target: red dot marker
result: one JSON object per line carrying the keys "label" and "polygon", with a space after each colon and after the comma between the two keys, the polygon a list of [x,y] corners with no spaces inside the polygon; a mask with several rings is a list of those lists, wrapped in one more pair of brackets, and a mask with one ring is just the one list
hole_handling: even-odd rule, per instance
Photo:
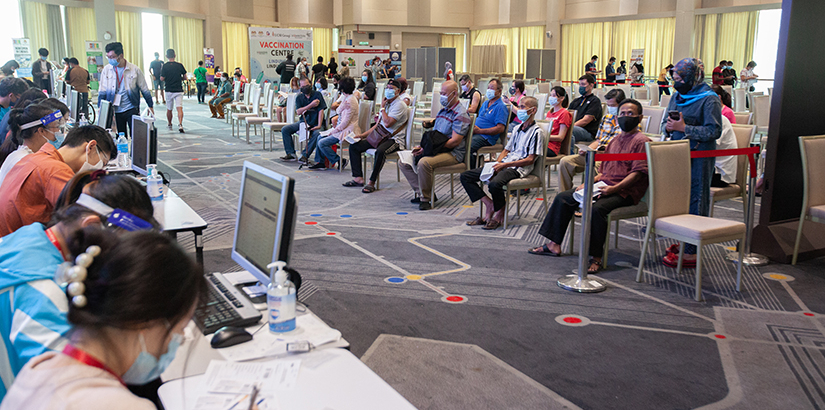
{"label": "red dot marker", "polygon": [[197,158],[192,158],[189,160],[196,161],[200,159]]}
{"label": "red dot marker", "polygon": [[334,232],[330,232],[326,233],[326,235],[336,235],[336,233]]}
{"label": "red dot marker", "polygon": [[726,336],[720,334],[716,334],[713,336],[719,339],[726,339]]}
{"label": "red dot marker", "polygon": [[806,312],[804,313],[802,313],[806,316],[816,316],[812,313]]}
{"label": "red dot marker", "polygon": [[545,199],[543,198],[536,198],[537,201],[542,201]]}
{"label": "red dot marker", "polygon": [[317,223],[318,222],[308,221],[310,222],[305,222],[306,225],[316,225]]}
{"label": "red dot marker", "polygon": [[563,319],[564,322],[573,324],[577,324],[582,322],[582,320],[578,318],[572,317],[567,317]]}
{"label": "red dot marker", "polygon": [[446,298],[447,301],[454,302],[460,302],[464,300],[464,298],[459,296],[450,296]]}

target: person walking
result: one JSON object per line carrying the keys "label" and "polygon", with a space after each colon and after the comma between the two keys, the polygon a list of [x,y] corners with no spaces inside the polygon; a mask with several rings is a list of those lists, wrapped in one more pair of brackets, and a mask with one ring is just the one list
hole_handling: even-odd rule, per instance
{"label": "person walking", "polygon": [[180,133],[184,133],[184,129],[182,125],[183,117],[183,88],[182,83],[186,74],[186,70],[182,64],[175,61],[176,57],[175,50],[170,48],[166,51],[166,55],[168,62],[164,64],[161,73],[161,80],[165,82],[167,98],[167,113],[168,129],[172,129],[173,110],[177,108],[179,122],[178,129]]}
{"label": "person walking", "polygon": [[198,100],[199,104],[205,104],[205,96],[208,85],[207,78],[206,80],[207,71],[204,65],[204,61],[198,61],[198,68],[194,70],[194,74],[196,81],[197,92]]}

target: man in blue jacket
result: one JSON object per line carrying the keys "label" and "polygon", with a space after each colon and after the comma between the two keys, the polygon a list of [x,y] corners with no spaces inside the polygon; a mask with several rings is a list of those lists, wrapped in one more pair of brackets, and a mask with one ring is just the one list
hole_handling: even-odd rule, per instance
{"label": "man in blue jacket", "polygon": [[[668,106],[668,114],[664,118],[660,129],[673,140],[689,139],[691,151],[716,150],[716,140],[720,138],[722,129],[721,110],[722,106],[721,101],[704,81],[704,65],[701,60],[694,58],[687,58],[678,62],[674,68],[673,75],[675,93]],[[696,158],[691,160],[691,173],[690,214],[708,216],[710,207],[710,185],[714,170],[714,158]],[[694,245],[686,244],[683,267],[696,267],[696,249]],[[678,245],[669,250],[663,261],[665,265],[676,268],[678,261]],[[678,112],[678,119],[670,117],[672,112]]]}

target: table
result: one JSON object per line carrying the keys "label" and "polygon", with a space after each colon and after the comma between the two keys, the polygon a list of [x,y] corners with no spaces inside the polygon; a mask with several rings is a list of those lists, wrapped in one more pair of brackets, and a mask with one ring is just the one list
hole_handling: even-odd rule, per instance
{"label": "table", "polygon": [[203,230],[207,228],[207,223],[182,199],[172,190],[164,187],[166,190],[163,201],[153,201],[154,209],[154,217],[161,225],[164,232],[169,234],[176,239],[179,232],[193,232],[195,238],[196,258],[198,263],[203,265]]}

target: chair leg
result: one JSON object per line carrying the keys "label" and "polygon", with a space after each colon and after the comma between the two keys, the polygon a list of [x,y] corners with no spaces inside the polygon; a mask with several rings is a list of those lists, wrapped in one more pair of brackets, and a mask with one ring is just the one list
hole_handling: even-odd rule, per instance
{"label": "chair leg", "polygon": [[715,201],[714,202],[711,198],[710,205],[709,217],[713,218],[713,213],[714,209]]}
{"label": "chair leg", "polygon": [[504,230],[506,230],[508,226],[508,222],[509,204],[509,191],[505,191],[505,201],[504,216],[503,221],[504,219]]}
{"label": "chair leg", "polygon": [[[619,234],[619,222],[618,218],[615,222],[614,243],[614,248],[618,248]],[[609,235],[606,239],[606,243],[609,243]]]}
{"label": "chair leg", "polygon": [[605,269],[607,266],[607,261],[609,245],[610,232],[611,218],[608,214],[607,229],[604,245],[603,248],[602,264],[602,268]]}
{"label": "chair leg", "polygon": [[397,182],[400,182],[400,161],[396,161],[397,178]]}
{"label": "chair leg", "polygon": [[568,254],[573,255],[574,253],[574,245],[575,239],[574,241],[575,225],[575,218],[571,218],[568,230],[569,230],[568,252]]}
{"label": "chair leg", "polygon": [[520,190],[516,190],[517,204],[517,216],[521,217],[520,216]]}
{"label": "chair leg", "polygon": [[794,248],[792,260],[792,265],[795,265],[797,263],[798,253],[800,243],[802,234],[803,227],[805,219],[805,214],[800,218],[799,222]]}
{"label": "chair leg", "polygon": [[249,132],[250,128],[250,124],[247,122],[245,122],[246,134],[246,141],[248,145],[250,142],[249,138],[250,138]]}
{"label": "chair leg", "polygon": [[679,252],[679,256],[677,264],[677,274],[681,274],[683,272],[682,271],[684,252],[685,243],[680,241]]}
{"label": "chair leg", "polygon": [[[740,249],[739,255],[737,271],[736,288],[737,292],[741,292],[741,280],[743,261],[744,250]],[[744,244],[745,240],[745,235],[743,235],[740,244]]]}
{"label": "chair leg", "polygon": [[702,300],[702,294],[701,290],[702,280],[701,274],[702,262],[702,246],[701,241],[697,245],[697,251],[696,258],[697,256],[696,267],[696,281],[695,300],[698,302]]}
{"label": "chair leg", "polygon": [[[431,177],[431,187],[430,198],[431,208],[434,208],[434,200],[435,196],[434,192],[435,188],[435,175],[434,173]],[[422,194],[423,196],[423,191]]]}
{"label": "chair leg", "polygon": [[652,224],[649,223],[647,227],[644,240],[640,258],[638,266],[637,273],[636,281],[641,283],[643,274],[644,264],[645,260],[652,229]]}
{"label": "chair leg", "polygon": [[451,199],[455,198],[454,197],[454,181],[453,174],[449,174],[450,179],[451,193]]}
{"label": "chair leg", "polygon": [[542,189],[543,192],[542,205],[543,212],[546,216],[547,212],[547,206],[548,208],[547,202],[548,204],[547,191],[546,186],[543,186]]}

